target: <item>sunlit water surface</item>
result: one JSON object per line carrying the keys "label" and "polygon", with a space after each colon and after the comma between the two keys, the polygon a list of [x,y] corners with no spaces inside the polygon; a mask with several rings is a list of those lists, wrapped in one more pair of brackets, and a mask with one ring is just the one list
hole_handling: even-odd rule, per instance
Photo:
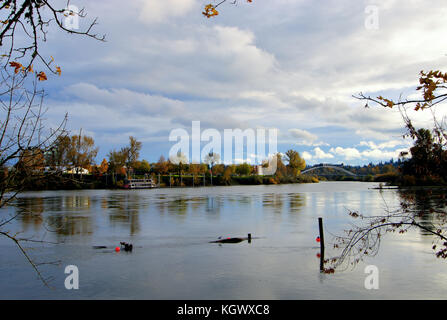
{"label": "sunlit water surface", "polygon": [[[319,244],[315,241],[318,234],[318,217],[323,217],[327,247],[326,257],[330,257],[332,252],[333,235],[340,235],[354,221],[348,214],[348,210],[357,210],[368,215],[376,215],[399,205],[400,200],[396,190],[377,191],[375,183],[341,182],[328,182],[316,184],[161,189],[128,191],[124,190],[101,190],[32,192],[21,194],[17,202],[18,208],[9,207],[0,211],[3,220],[20,209],[23,213],[6,228],[11,232],[20,231],[19,237],[58,243],[24,243],[28,253],[38,265],[43,277],[48,278],[51,288],[45,287],[23,255],[12,241],[4,237],[0,237],[0,299],[351,299],[410,299],[447,298],[447,266],[445,261],[437,259],[431,250],[433,238],[416,230],[403,235],[391,234],[384,237],[378,255],[366,258],[353,268],[327,275],[319,273]],[[67,276],[64,272],[66,265],[76,265],[79,270],[79,290],[67,290],[63,283]],[[366,265],[376,265],[379,271],[379,290],[365,290]],[[246,237],[250,232],[254,241],[220,245],[210,242],[220,237]],[[132,253],[114,251],[121,241],[133,243],[134,249]],[[93,249],[93,246],[107,246],[107,249]]]}

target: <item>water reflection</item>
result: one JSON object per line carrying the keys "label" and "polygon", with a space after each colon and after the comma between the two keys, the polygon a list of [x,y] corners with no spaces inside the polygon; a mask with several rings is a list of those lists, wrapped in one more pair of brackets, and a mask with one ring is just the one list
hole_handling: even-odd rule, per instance
{"label": "water reflection", "polygon": [[83,195],[69,195],[71,196],[51,197],[30,197],[18,198],[15,202],[15,206],[20,214],[18,218],[21,222],[23,231],[28,231],[32,225],[35,231],[45,231],[53,233],[58,236],[85,235],[89,235],[93,233],[93,221],[90,212],[90,197]]}
{"label": "water reflection", "polygon": [[224,199],[219,196],[215,196],[211,195],[207,196],[190,196],[183,194],[185,195],[179,195],[168,197],[166,195],[158,196],[155,206],[160,215],[167,215],[181,222],[186,220],[189,214],[194,214],[204,212],[206,216],[215,219],[219,217],[220,211],[224,204]]}
{"label": "water reflection", "polygon": [[289,209],[291,213],[296,213],[300,211],[305,204],[305,199],[303,195],[298,193],[293,193],[295,194],[290,194],[288,195],[289,205]]}
{"label": "water reflection", "polygon": [[[340,255],[336,255],[334,259],[330,259],[325,270],[330,271],[348,265],[356,265],[365,257],[372,257],[378,255],[381,245],[381,240],[385,234],[397,234],[402,235],[415,231],[423,236],[420,241],[422,243],[431,241],[442,246],[434,245],[432,248],[437,257],[447,258],[447,242],[445,242],[447,231],[447,205],[445,191],[441,189],[422,188],[418,189],[401,190],[397,192],[400,204],[394,207],[389,207],[379,211],[373,215],[366,215],[361,211],[351,211],[350,215],[353,219],[357,219],[358,223],[353,223],[337,237],[334,247],[340,250]],[[362,203],[368,203],[364,197]],[[404,242],[403,237],[399,240]]]}
{"label": "water reflection", "polygon": [[268,193],[263,195],[262,203],[265,208],[272,208],[274,212],[278,214],[282,213],[282,211],[284,204],[283,194],[272,193]]}
{"label": "water reflection", "polygon": [[426,229],[421,228],[420,231],[422,235],[427,235],[431,236],[444,228],[447,222],[447,203],[445,190],[439,188],[433,189],[426,189],[410,190],[403,190],[399,191],[399,196],[402,202],[401,201],[402,210],[408,210],[408,215],[414,215],[415,221]]}
{"label": "water reflection", "polygon": [[130,192],[128,193],[122,193],[112,194],[102,198],[101,201],[101,207],[106,213],[109,219],[110,225],[114,227],[118,226],[124,228],[129,228],[130,235],[135,235],[139,233],[140,229],[140,225],[139,216],[142,210],[146,209],[148,206],[144,198],[141,197],[139,193]]}
{"label": "water reflection", "polygon": [[[327,243],[331,243],[331,234],[340,234],[353,220],[347,214],[347,209],[353,209],[373,215],[383,214],[382,206],[385,199],[393,210],[399,206],[398,193],[394,190],[383,190],[383,199],[379,191],[367,189],[372,185],[356,183],[322,183],[313,185],[295,185],[222,188],[164,189],[138,191],[104,190],[27,193],[17,202],[17,208],[8,208],[8,216],[20,209],[23,215],[14,222],[14,228],[28,227],[30,235],[40,237],[36,230],[46,233],[46,228],[53,224],[58,240],[65,240],[66,245],[52,246],[50,250],[37,250],[33,251],[38,261],[52,261],[60,258],[64,264],[79,264],[86,284],[77,297],[83,298],[204,299],[225,299],[229,297],[242,299],[361,298],[371,298],[371,292],[363,289],[365,275],[362,268],[328,277],[318,272],[317,245],[315,238],[318,234],[317,216],[323,217]],[[439,279],[445,279],[445,264],[441,265],[440,260],[426,254],[431,246],[425,247],[428,237],[422,239],[416,231],[399,236],[400,243],[389,237],[383,238],[381,254],[364,262],[379,266],[391,274],[384,283],[388,288],[375,292],[374,298],[403,297],[417,298],[420,292],[434,292],[433,298],[445,297],[446,290]],[[2,286],[3,297],[36,298],[73,298],[73,294],[59,285],[57,291],[45,291],[31,284],[24,291],[23,281],[30,273],[28,264],[23,267],[23,257],[15,258],[16,248],[12,243],[4,255]],[[137,249],[130,255],[91,249],[92,245],[117,245],[124,240],[131,240]],[[219,247],[208,243],[220,236],[245,237],[249,232],[257,239],[251,244],[243,243]],[[49,271],[45,276],[56,276],[59,284],[64,282],[63,270],[59,269],[53,273]],[[427,211],[419,220],[437,222],[436,213]],[[134,239],[124,239],[123,233],[138,234]],[[333,249],[328,246],[327,256],[331,258]],[[25,215],[30,210],[34,215]]]}
{"label": "water reflection", "polygon": [[28,231],[31,227],[35,231],[39,231],[44,220],[42,214],[44,211],[44,202],[42,198],[26,198],[20,199],[16,202],[17,213],[19,213],[18,218],[21,222],[22,228],[24,232]]}
{"label": "water reflection", "polygon": [[184,193],[170,193],[127,192],[117,191],[96,194],[87,192],[64,192],[59,196],[53,194],[44,196],[30,196],[17,199],[16,205],[23,230],[44,231],[51,231],[59,236],[92,235],[95,229],[95,224],[99,227],[104,227],[102,220],[108,221],[110,227],[129,231],[130,235],[135,235],[141,232],[141,216],[153,219],[154,213],[161,217],[166,216],[182,223],[200,216],[212,221],[218,221],[225,210],[239,214],[253,210],[257,211],[260,206],[264,211],[275,213],[277,222],[281,221],[283,213],[296,214],[305,206],[306,195],[299,193],[270,193],[248,194],[241,193],[233,194],[229,193],[200,195]]}
{"label": "water reflection", "polygon": [[93,234],[93,221],[91,216],[76,215],[77,214],[68,213],[66,214],[58,215],[54,215],[47,217],[46,221],[48,225],[47,231],[55,232],[58,236],[71,236],[78,235],[85,236]]}
{"label": "water reflection", "polygon": [[283,212],[294,213],[298,213],[305,205],[306,201],[305,195],[300,193],[290,193],[286,194],[276,193],[265,193],[262,198],[262,206],[268,210],[272,210],[276,214],[282,214]]}

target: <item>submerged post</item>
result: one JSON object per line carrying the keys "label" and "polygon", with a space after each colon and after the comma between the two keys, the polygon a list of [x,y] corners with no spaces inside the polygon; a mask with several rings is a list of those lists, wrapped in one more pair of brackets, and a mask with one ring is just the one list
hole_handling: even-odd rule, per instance
{"label": "submerged post", "polygon": [[247,239],[249,244],[250,242],[251,244],[252,236],[251,238],[251,233],[249,233]]}
{"label": "submerged post", "polygon": [[319,230],[320,248],[320,271],[324,271],[324,249],[325,251],[324,240],[323,224],[323,220],[320,216],[318,219],[319,223]]}

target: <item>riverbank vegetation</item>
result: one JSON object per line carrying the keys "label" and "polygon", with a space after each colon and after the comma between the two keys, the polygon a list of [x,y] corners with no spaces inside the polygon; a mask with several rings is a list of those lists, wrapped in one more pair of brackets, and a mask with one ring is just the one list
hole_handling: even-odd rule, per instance
{"label": "riverbank vegetation", "polygon": [[3,177],[2,181],[7,181],[10,175],[18,182],[11,185],[20,185],[25,190],[47,190],[97,188],[123,188],[129,179],[152,179],[155,184],[161,187],[212,186],[246,185],[296,183],[311,183],[318,182],[318,177],[311,175],[300,175],[301,170],[305,168],[305,162],[296,150],[288,150],[285,155],[277,154],[276,159],[277,169],[274,175],[262,175],[263,165],[251,165],[247,163],[226,165],[218,163],[218,155],[213,155],[214,160],[198,164],[192,163],[174,162],[162,156],[154,163],[139,159],[142,143],[130,135],[128,145],[116,150],[111,150],[108,154],[107,159],[103,159],[100,164],[96,164],[95,160],[98,150],[92,137],[80,135],[60,135],[49,150],[27,149],[23,151],[23,157],[12,166],[2,168],[1,173]]}

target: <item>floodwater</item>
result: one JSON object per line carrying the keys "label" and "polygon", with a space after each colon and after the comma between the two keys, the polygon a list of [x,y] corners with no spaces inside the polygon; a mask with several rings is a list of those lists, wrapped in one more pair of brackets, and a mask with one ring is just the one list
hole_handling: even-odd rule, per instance
{"label": "floodwater", "polygon": [[[325,182],[316,184],[157,189],[147,190],[95,190],[31,192],[21,194],[14,207],[2,208],[0,221],[20,212],[19,216],[1,230],[20,233],[19,238],[29,238],[43,242],[21,242],[50,287],[45,286],[14,242],[4,237],[0,237],[0,299],[282,299],[445,299],[447,295],[447,262],[436,258],[432,249],[433,237],[412,229],[406,234],[388,234],[383,237],[378,254],[366,257],[356,265],[330,274],[321,274],[319,269],[318,217],[323,217],[327,259],[336,254],[332,247],[334,236],[339,235],[353,223],[358,223],[347,212],[356,210],[366,215],[381,215],[384,210],[397,207],[401,201],[396,190],[376,190],[376,183],[346,182]],[[79,272],[79,290],[67,290],[65,286],[65,267],[75,265]],[[370,274],[364,272],[367,265],[377,266],[379,289],[365,289],[365,280]],[[209,243],[220,237],[246,237],[250,232],[254,240],[233,244]],[[122,241],[133,243],[133,252],[115,252],[114,248]],[[102,249],[94,249],[93,246],[107,246]]]}

